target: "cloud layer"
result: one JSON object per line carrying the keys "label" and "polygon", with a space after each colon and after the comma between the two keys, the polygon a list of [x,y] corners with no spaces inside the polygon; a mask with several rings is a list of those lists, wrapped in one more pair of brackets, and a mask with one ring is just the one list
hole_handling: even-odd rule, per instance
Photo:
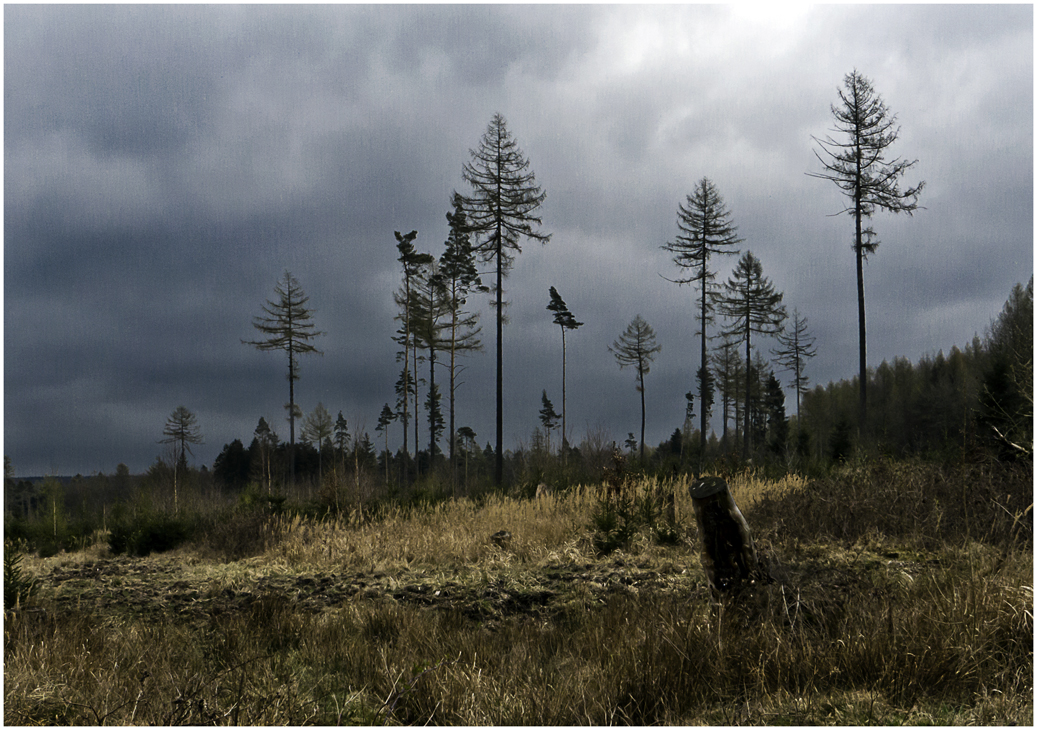
{"label": "cloud layer", "polygon": [[[194,452],[206,464],[234,437],[248,441],[261,415],[284,436],[285,363],[240,344],[283,271],[291,270],[312,299],[325,355],[304,360],[297,394],[304,412],[320,403],[370,432],[396,381],[393,291],[400,281],[393,231],[419,230],[418,248],[441,254],[451,193],[464,188],[460,172],[495,111],[503,114],[548,196],[541,213],[550,244],[525,243],[506,286],[511,321],[505,330],[505,441],[510,447],[530,438],[543,390],[560,406],[561,338],[546,309],[552,284],[585,326],[569,336],[568,420],[577,441],[587,429],[604,429],[619,442],[640,423],[632,373],[619,370],[606,348],[639,313],[655,328],[663,348],[646,382],[649,443],[658,443],[680,424],[698,357],[691,288],[669,284],[677,272],[662,246],[676,235],[676,208],[703,175],[716,182],[743,237],[789,305],[808,317],[820,353],[807,372],[815,384],[853,376],[856,362],[856,307],[850,221],[836,187],[803,174],[818,169],[812,138],[828,135],[837,86],[853,67],[870,77],[902,125],[896,153],[919,161],[914,178],[928,181],[915,217],[878,215],[873,223],[883,243],[867,267],[869,363],[964,345],[997,314],[1012,285],[1033,275],[1033,9],[1028,6],[831,6],[763,11],[734,6],[48,6],[5,7],[4,447],[18,474],[111,472],[120,461],[141,472],[158,456],[164,419],[181,403],[195,412],[207,442]],[[487,353],[469,358],[459,399],[459,424],[474,427],[481,444],[493,440],[492,314],[483,306]]]}

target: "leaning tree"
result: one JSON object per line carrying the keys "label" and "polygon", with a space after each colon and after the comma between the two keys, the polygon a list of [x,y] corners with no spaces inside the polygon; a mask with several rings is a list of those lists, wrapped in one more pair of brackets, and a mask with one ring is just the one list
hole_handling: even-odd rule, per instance
{"label": "leaning tree", "polygon": [[290,426],[290,473],[293,480],[295,476],[295,420],[298,412],[294,397],[294,382],[299,379],[299,366],[297,360],[300,355],[310,353],[323,354],[310,341],[326,333],[316,330],[312,318],[314,310],[306,306],[309,300],[296,279],[286,270],[283,278],[275,287],[276,301],[268,300],[262,307],[265,314],[254,318],[253,325],[266,339],[250,341],[242,340],[243,344],[253,346],[262,351],[277,350],[287,352],[288,358],[289,403],[285,406],[289,413],[288,419]]}
{"label": "leaning tree", "polygon": [[545,244],[551,236],[533,228],[542,224],[536,213],[547,195],[537,185],[534,173],[528,170],[529,163],[508,130],[505,119],[498,113],[494,115],[477,150],[470,150],[471,160],[463,166],[462,177],[472,188],[471,196],[460,196],[462,208],[467,218],[468,231],[477,236],[472,248],[482,261],[494,264],[496,276],[494,285],[497,329],[496,346],[496,441],[495,480],[498,485],[503,481],[503,352],[502,337],[504,320],[503,279],[513,265],[514,255],[521,252],[519,241],[522,236]]}
{"label": "leaning tree", "polygon": [[814,151],[823,168],[822,172],[808,172],[810,176],[832,181],[850,201],[837,215],[844,213],[853,216],[855,228],[852,247],[855,253],[856,263],[859,332],[859,422],[862,428],[865,422],[867,381],[865,303],[863,265],[869,254],[874,253],[879,243],[871,226],[865,224],[878,209],[911,215],[919,207],[917,201],[925,182],[901,190],[899,181],[918,160],[887,159],[888,150],[898,138],[900,131],[895,114],[891,113],[869,79],[854,70],[844,77],[844,88],[838,90],[840,105],[830,107],[836,123],[833,132],[841,136],[838,140],[828,136],[823,140],[813,137],[822,152]]}
{"label": "leaning tree", "polygon": [[565,333],[567,329],[574,330],[580,327],[584,323],[577,321],[553,285],[549,289],[550,301],[546,308],[554,314],[554,323],[560,326],[562,339],[563,366],[562,371],[562,403],[561,426],[562,430],[561,445],[564,463],[566,458],[567,444],[566,421],[566,346]]}

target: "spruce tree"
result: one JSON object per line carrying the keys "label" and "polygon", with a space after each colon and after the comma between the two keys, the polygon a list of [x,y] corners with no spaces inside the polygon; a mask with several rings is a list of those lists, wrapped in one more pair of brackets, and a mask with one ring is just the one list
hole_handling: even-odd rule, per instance
{"label": "spruce tree", "polygon": [[868,78],[854,70],[844,77],[844,88],[838,90],[840,105],[830,106],[835,122],[834,132],[841,137],[837,140],[829,136],[824,139],[813,138],[821,149],[815,153],[824,171],[808,175],[833,182],[851,202],[838,213],[846,213],[854,218],[854,235],[852,247],[855,253],[856,265],[859,333],[859,425],[865,425],[867,376],[865,301],[863,267],[868,255],[874,253],[878,245],[874,230],[866,223],[878,209],[911,215],[918,207],[917,201],[925,182],[901,190],[900,182],[905,173],[916,164],[917,160],[887,159],[888,149],[897,141],[900,131],[896,115],[891,112]]}
{"label": "spruce tree", "polygon": [[471,149],[471,161],[464,165],[462,177],[472,188],[471,196],[461,196],[462,206],[467,218],[468,230],[476,236],[474,250],[481,260],[495,265],[495,282],[494,287],[497,331],[496,344],[496,425],[495,482],[499,485],[503,480],[503,279],[513,265],[514,255],[521,252],[519,241],[523,236],[545,244],[551,237],[533,228],[542,224],[536,213],[546,196],[537,184],[533,173],[528,171],[529,163],[508,130],[505,119],[498,113],[494,115],[476,151]]}
{"label": "spruce tree", "polygon": [[288,356],[289,402],[286,406],[289,413],[290,435],[290,473],[293,480],[295,476],[295,420],[299,411],[295,403],[294,382],[299,379],[299,367],[297,359],[300,355],[310,353],[323,354],[310,341],[326,333],[317,330],[312,320],[313,310],[306,306],[309,300],[296,279],[287,270],[282,280],[275,287],[276,301],[268,301],[262,308],[266,316],[254,317],[253,325],[266,339],[251,341],[242,340],[243,344],[253,346],[262,351],[279,350],[286,352]]}
{"label": "spruce tree", "polygon": [[710,258],[715,255],[733,255],[738,253],[736,246],[743,241],[737,235],[737,229],[731,221],[731,213],[713,182],[705,177],[699,181],[694,190],[679,207],[678,214],[679,233],[674,241],[667,244],[662,248],[674,254],[674,263],[681,269],[689,272],[686,277],[673,280],[680,285],[694,283],[698,285],[700,293],[696,315],[700,328],[701,361],[698,371],[701,428],[700,433],[700,453],[704,455],[707,437],[707,424],[714,395],[706,390],[712,385],[708,372],[707,326],[713,324],[716,293],[714,281],[717,272],[710,268]]}
{"label": "spruce tree", "polygon": [[[723,329],[721,335],[732,336],[744,342],[746,347],[745,390],[747,405],[751,389],[752,364],[751,359],[751,334],[774,335],[779,331],[786,316],[785,308],[781,303],[784,295],[775,290],[773,284],[763,275],[762,263],[748,250],[740,259],[731,277],[724,285],[724,292],[717,298],[718,311],[730,320],[728,326]],[[746,407],[743,414],[743,459],[748,459],[750,432],[750,408]]]}

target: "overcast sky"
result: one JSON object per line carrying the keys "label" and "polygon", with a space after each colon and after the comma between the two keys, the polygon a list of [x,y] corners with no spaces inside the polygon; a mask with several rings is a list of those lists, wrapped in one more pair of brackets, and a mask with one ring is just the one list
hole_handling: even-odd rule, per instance
{"label": "overcast sky", "polygon": [[[854,68],[871,79],[902,127],[892,154],[919,161],[905,181],[927,183],[914,217],[877,214],[873,222],[882,244],[866,266],[870,365],[964,346],[996,316],[1014,285],[1033,273],[1033,13],[1031,5],[799,6],[754,4],[729,6],[56,6],[4,7],[4,449],[18,475],[111,473],[120,462],[141,473],[162,453],[162,427],[178,404],[195,412],[206,443],[195,448],[194,464],[208,464],[235,437],[248,444],[261,415],[286,440],[286,356],[241,345],[257,334],[250,324],[287,268],[311,298],[324,356],[303,359],[296,400],[307,414],[318,404],[372,433],[397,378],[393,292],[401,280],[393,231],[418,230],[417,248],[441,255],[451,191],[469,192],[460,174],[495,112],[501,112],[548,198],[540,211],[550,243],[526,242],[505,285],[511,319],[505,333],[505,447],[530,442],[544,389],[561,410],[561,337],[546,308],[553,284],[584,327],[568,335],[568,422],[574,442],[595,429],[620,442],[639,429],[640,407],[633,370],[621,370],[606,349],[638,313],[654,328],[662,348],[646,379],[649,445],[657,444],[680,426],[699,355],[692,310],[696,289],[667,282],[680,274],[662,246],[675,238],[677,208],[701,177],[712,178],[733,214],[733,222],[788,305],[807,317],[819,354],[807,367],[812,385],[854,376],[857,365],[855,276],[851,217],[835,215],[847,204],[833,184],[806,175],[820,170],[812,137],[828,135],[842,77]],[[494,326],[483,298],[484,353],[467,359],[456,424],[473,427],[481,444],[494,441]],[[728,278],[736,258],[722,260],[720,280]],[[401,445],[401,428],[392,426],[389,445]]]}

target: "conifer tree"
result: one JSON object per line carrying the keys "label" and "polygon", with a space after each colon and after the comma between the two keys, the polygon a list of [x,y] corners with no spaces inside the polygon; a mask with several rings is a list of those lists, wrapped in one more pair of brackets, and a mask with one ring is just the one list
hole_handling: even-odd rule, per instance
{"label": "conifer tree", "polygon": [[540,419],[545,431],[547,442],[547,450],[550,454],[550,433],[558,424],[559,415],[553,410],[553,405],[546,395],[546,388],[542,393],[542,407],[540,411]]}
{"label": "conifer tree", "polygon": [[392,421],[397,420],[397,414],[393,412],[388,403],[385,403],[379,417],[375,430],[382,433],[385,440],[385,446],[384,453],[386,469],[386,484],[389,484],[389,469],[390,455],[388,445],[388,428]]}
{"label": "conifer tree", "polygon": [[710,268],[710,258],[715,255],[733,255],[738,253],[736,246],[743,241],[737,235],[737,229],[731,221],[731,214],[715,185],[709,178],[704,177],[698,183],[693,192],[678,209],[678,227],[680,232],[674,241],[662,247],[674,254],[674,262],[680,268],[689,272],[687,276],[673,281],[680,284],[698,283],[700,294],[696,315],[700,328],[701,359],[698,371],[701,428],[700,432],[701,452],[704,455],[707,436],[707,425],[714,394],[708,390],[713,383],[709,375],[707,347],[707,326],[713,324],[716,293],[714,281],[717,272]]}
{"label": "conifer tree", "polygon": [[264,417],[260,418],[254,433],[253,446],[255,450],[250,447],[250,454],[253,460],[252,471],[252,476],[261,482],[265,482],[268,495],[272,490],[272,456],[277,447],[278,441],[278,436],[269,426]]}
{"label": "conifer tree", "polygon": [[[781,303],[784,295],[777,292],[771,282],[763,275],[762,263],[748,250],[740,259],[731,277],[724,285],[724,292],[717,298],[718,311],[731,321],[722,331],[721,336],[732,336],[744,342],[746,347],[745,390],[747,401],[751,390],[751,334],[773,335],[778,332],[786,316],[785,308]],[[743,414],[743,460],[748,458],[750,431],[750,409],[746,407]]]}
{"label": "conifer tree", "polygon": [[319,401],[314,410],[303,419],[302,434],[303,440],[311,444],[316,444],[318,453],[318,483],[323,485],[323,444],[330,441],[334,433],[334,426],[331,415]]}
{"label": "conifer tree", "polygon": [[275,287],[276,301],[268,301],[262,308],[266,316],[254,317],[253,325],[266,339],[251,341],[242,340],[243,344],[251,345],[262,351],[279,350],[286,352],[288,357],[289,402],[286,406],[289,413],[290,435],[290,473],[293,480],[295,475],[295,420],[299,412],[295,402],[294,382],[299,379],[299,367],[297,359],[300,355],[310,353],[323,354],[310,341],[326,333],[317,330],[312,320],[313,310],[306,306],[309,300],[296,279],[287,270],[282,280]]}
{"label": "conifer tree", "polygon": [[473,188],[471,196],[461,196],[462,207],[467,217],[468,230],[477,236],[473,248],[481,260],[494,263],[496,276],[494,287],[497,331],[496,346],[496,427],[495,482],[499,485],[503,480],[503,279],[510,269],[516,253],[521,252],[519,241],[522,236],[545,244],[551,237],[534,229],[542,223],[536,213],[546,196],[537,184],[533,173],[528,171],[529,163],[508,130],[505,119],[499,113],[494,115],[476,151],[471,149],[471,161],[463,166],[462,178]]}
{"label": "conifer tree", "polygon": [[178,475],[187,469],[186,453],[191,453],[189,444],[200,444],[204,442],[194,414],[183,405],[176,407],[167,421],[162,433],[167,437],[159,442],[174,444],[174,511],[178,512]]}
{"label": "conifer tree", "polygon": [[343,413],[339,410],[334,427],[334,442],[337,454],[344,467],[344,462],[347,450],[350,444],[350,437],[347,420],[344,418]]}
{"label": "conifer tree", "polygon": [[644,389],[644,377],[650,370],[650,365],[656,354],[661,350],[661,346],[657,344],[654,329],[638,314],[623,333],[608,349],[614,355],[622,370],[629,365],[635,367],[638,381],[637,390],[641,395],[641,424],[640,459],[644,460],[644,441],[646,417]]}
{"label": "conifer tree", "polygon": [[[722,418],[722,433],[721,440],[726,444],[728,436],[728,421],[732,408],[736,407],[741,380],[737,350],[738,342],[729,335],[722,339],[721,343],[711,354],[711,360],[715,376],[714,381],[721,398]],[[737,413],[735,419],[736,431],[738,428]]]}
{"label": "conifer tree", "polygon": [[[419,270],[413,281],[410,302],[411,311],[410,316],[412,338],[414,351],[422,350],[428,353],[427,360],[429,364],[428,392],[425,402],[426,412],[428,417],[430,444],[429,448],[430,460],[434,462],[438,449],[438,437],[442,432],[441,398],[436,381],[437,353],[448,345],[445,333],[451,328],[448,293],[437,262],[433,259]],[[415,432],[415,443],[417,448],[417,422]]]}
{"label": "conifer tree", "polygon": [[[402,356],[404,367],[401,377],[401,382],[397,384],[397,392],[402,401],[402,413],[401,418],[404,425],[403,452],[408,455],[408,442],[407,425],[409,421],[409,398],[412,394],[414,398],[415,432],[415,453],[418,449],[417,414],[418,409],[417,378],[417,352],[411,318],[413,312],[412,301],[412,289],[415,278],[423,267],[431,263],[434,258],[429,254],[417,252],[413,243],[418,234],[416,230],[406,234],[394,232],[397,242],[398,258],[403,270],[403,285],[401,290],[394,295],[394,299],[400,311],[397,317],[401,322],[401,327],[394,340],[403,347]],[[413,368],[411,364],[411,353],[414,359]]]}
{"label": "conifer tree", "polygon": [[828,136],[823,140],[813,137],[822,152],[814,152],[824,171],[808,175],[833,182],[851,202],[840,212],[853,216],[855,229],[852,247],[856,258],[859,334],[859,425],[865,425],[867,374],[865,304],[863,265],[868,255],[874,253],[878,245],[874,230],[866,224],[876,210],[912,215],[919,207],[917,201],[925,182],[901,190],[900,182],[905,173],[916,164],[917,160],[887,159],[888,149],[897,141],[900,131],[895,114],[891,113],[869,79],[855,69],[844,77],[844,88],[838,90],[840,105],[830,106],[835,122],[834,132],[842,137],[838,140]]}
{"label": "conifer tree", "polygon": [[547,307],[549,311],[554,312],[554,323],[560,326],[562,338],[563,361],[562,378],[562,409],[561,420],[563,461],[567,449],[566,414],[566,346],[565,333],[567,329],[575,330],[584,324],[576,320],[553,285],[549,290],[550,302]]}
{"label": "conifer tree", "polygon": [[468,297],[475,291],[486,292],[475,264],[475,259],[461,198],[455,193],[452,199],[454,210],[446,215],[450,229],[445,250],[440,259],[439,266],[446,293],[446,303],[450,319],[448,342],[450,352],[448,397],[449,403],[449,421],[448,426],[450,435],[449,456],[456,482],[456,459],[455,404],[458,373],[457,356],[482,350],[478,312],[473,312],[466,308]]}
{"label": "conifer tree", "polygon": [[814,347],[815,338],[810,334],[807,328],[807,318],[799,316],[798,309],[794,309],[791,326],[784,328],[775,336],[782,347],[771,351],[785,371],[791,372],[793,377],[792,384],[796,394],[797,433],[801,432],[800,413],[801,395],[807,391],[809,380],[804,373],[806,359],[814,357],[817,353]]}

